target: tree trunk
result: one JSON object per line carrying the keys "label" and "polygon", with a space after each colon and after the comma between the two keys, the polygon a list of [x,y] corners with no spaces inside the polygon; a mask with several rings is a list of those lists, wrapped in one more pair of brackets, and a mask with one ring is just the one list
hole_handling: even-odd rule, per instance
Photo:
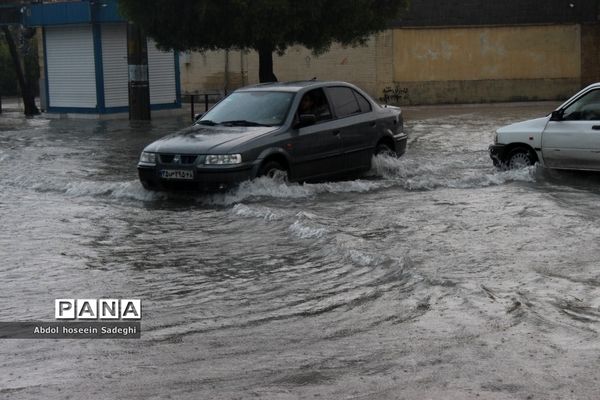
{"label": "tree trunk", "polygon": [[26,81],[20,60],[14,40],[8,26],[3,26],[2,29],[4,33],[9,49],[15,70],[17,75],[25,110],[24,111],[25,115],[28,116],[36,115],[40,113],[35,103],[35,98],[28,82]]}
{"label": "tree trunk", "polygon": [[265,46],[258,49],[259,57],[259,79],[260,83],[273,82],[277,82],[277,79],[273,72],[273,49]]}

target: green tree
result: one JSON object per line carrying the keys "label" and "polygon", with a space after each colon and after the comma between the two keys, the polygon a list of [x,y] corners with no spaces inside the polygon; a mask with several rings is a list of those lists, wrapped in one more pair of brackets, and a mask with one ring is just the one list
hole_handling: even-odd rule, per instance
{"label": "green tree", "polygon": [[259,82],[277,81],[273,71],[273,52],[283,54],[288,47],[294,45],[304,45],[316,54],[327,51],[333,42],[354,46],[364,44],[370,35],[386,28],[389,21],[397,17],[406,8],[408,0],[194,0],[119,0],[120,8],[123,14],[139,26],[163,48],[181,50],[253,49],[259,53]]}

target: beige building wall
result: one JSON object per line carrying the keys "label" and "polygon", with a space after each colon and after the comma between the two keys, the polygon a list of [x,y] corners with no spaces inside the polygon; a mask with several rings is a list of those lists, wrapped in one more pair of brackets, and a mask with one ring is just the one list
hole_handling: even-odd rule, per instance
{"label": "beige building wall", "polygon": [[180,53],[180,75],[182,90],[183,94],[189,93],[220,92],[225,92],[248,84],[247,63],[247,53],[239,51],[208,51],[203,53],[195,52]]}
{"label": "beige building wall", "polygon": [[[344,47],[334,44],[329,51],[321,55],[315,55],[303,46],[291,46],[283,56],[273,55],[275,76],[281,81],[307,80],[315,77],[320,80],[339,80],[351,82],[361,87],[372,95],[376,95],[382,88],[379,83],[383,81],[387,82],[392,79],[392,31],[387,31],[369,38],[366,46],[354,47]],[[258,56],[256,52],[224,51],[211,51],[202,53],[193,52],[188,54],[182,54],[180,58],[180,69],[183,93],[188,93],[232,89],[245,85],[258,83]]]}
{"label": "beige building wall", "polygon": [[580,87],[581,77],[581,30],[579,25],[558,25],[552,26],[486,27],[434,29],[394,29],[394,67],[393,92],[403,94],[400,102],[417,104],[438,103],[456,103],[522,100],[555,99],[567,97]]}
{"label": "beige building wall", "polygon": [[[329,51],[321,55],[315,55],[309,50],[301,46],[294,46],[288,49],[284,56],[274,56],[274,72],[278,79],[282,81],[304,80],[315,78],[322,80],[338,80],[352,82],[374,96],[378,91],[378,81],[391,79],[391,69],[386,73],[384,68],[379,69],[378,65],[383,65],[387,55],[388,63],[391,67],[392,43],[392,33],[388,32],[371,37],[365,46],[353,47],[343,47],[334,43]],[[248,69],[250,82],[256,83],[258,75],[258,57],[253,53],[249,59]]]}
{"label": "beige building wall", "polygon": [[[328,53],[316,56],[302,46],[291,46],[283,56],[274,55],[274,71],[280,82],[309,79],[349,81],[364,89],[375,98],[391,103],[402,104],[429,104],[561,99],[567,97],[580,88],[582,83],[582,36],[581,25],[544,25],[538,26],[395,29],[372,36],[364,47],[347,48],[334,44]],[[229,91],[244,85],[258,83],[258,57],[255,52],[220,51],[214,52],[183,54],[181,60],[181,76],[183,92]]]}
{"label": "beige building wall", "polygon": [[442,29],[398,29],[394,31],[394,80],[418,82],[423,81],[505,79],[535,79],[578,78],[580,74],[580,26],[533,26],[525,27],[470,28]]}

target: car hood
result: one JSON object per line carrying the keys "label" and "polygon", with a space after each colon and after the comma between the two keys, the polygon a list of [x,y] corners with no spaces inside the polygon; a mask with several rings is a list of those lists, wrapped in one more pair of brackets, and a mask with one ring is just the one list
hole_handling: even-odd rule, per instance
{"label": "car hood", "polygon": [[170,135],[164,137],[148,145],[144,150],[149,152],[191,154],[226,153],[235,147],[254,138],[258,137],[278,129],[278,127],[240,127],[220,126],[194,125],[190,127]]}
{"label": "car hood", "polygon": [[541,133],[544,129],[549,120],[549,116],[545,116],[547,117],[538,118],[516,123],[499,128],[497,131],[498,134],[503,134],[522,133],[526,134],[535,133]]}

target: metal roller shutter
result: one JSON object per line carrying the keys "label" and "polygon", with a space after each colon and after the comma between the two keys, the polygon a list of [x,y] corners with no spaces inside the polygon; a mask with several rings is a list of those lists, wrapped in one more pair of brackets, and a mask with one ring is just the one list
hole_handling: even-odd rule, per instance
{"label": "metal roller shutter", "polygon": [[88,108],[95,108],[97,104],[93,37],[91,26],[73,26],[71,27],[48,27],[45,31],[49,107]]}
{"label": "metal roller shutter", "polygon": [[159,104],[172,104],[176,102],[175,62],[174,52],[164,52],[157,49],[154,41],[148,40],[147,49],[148,47],[148,68],[150,91],[150,101],[152,105]]}
{"label": "metal roller shutter", "polygon": [[125,24],[116,24],[112,25],[104,25],[101,27],[102,49],[105,107],[119,107],[128,106],[129,101],[128,94],[128,72],[127,49],[127,33]]}

